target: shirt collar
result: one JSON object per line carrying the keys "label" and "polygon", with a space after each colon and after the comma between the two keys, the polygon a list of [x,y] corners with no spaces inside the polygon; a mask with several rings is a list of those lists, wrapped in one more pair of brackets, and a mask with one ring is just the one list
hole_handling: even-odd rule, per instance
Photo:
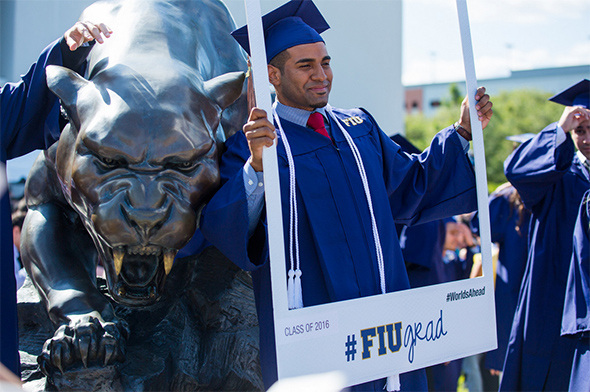
{"label": "shirt collar", "polygon": [[590,160],[588,160],[579,150],[575,153],[582,164],[584,166],[590,171]]}
{"label": "shirt collar", "polygon": [[276,109],[278,116],[288,121],[306,128],[308,119],[311,113],[318,112],[324,116],[327,119],[325,107],[318,108],[311,112],[306,110],[295,108],[282,104],[277,101]]}

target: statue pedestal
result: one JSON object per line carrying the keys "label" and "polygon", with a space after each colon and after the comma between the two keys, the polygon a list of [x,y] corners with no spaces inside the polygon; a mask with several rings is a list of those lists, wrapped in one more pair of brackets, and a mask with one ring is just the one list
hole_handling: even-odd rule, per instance
{"label": "statue pedestal", "polygon": [[56,370],[48,381],[37,365],[37,356],[41,354],[44,342],[53,336],[54,328],[34,287],[29,280],[19,291],[18,299],[20,347],[22,374],[25,390],[29,392],[52,391],[82,391],[86,392],[119,391],[149,391],[205,390],[240,391],[263,390],[258,353],[258,327],[250,274],[238,269],[212,246],[198,256],[177,260],[166,282],[165,293],[159,302],[150,307],[130,308],[113,303],[117,316],[128,321],[131,333],[127,343],[126,361],[105,367],[90,363],[88,370],[81,365],[66,369],[64,375]]}
{"label": "statue pedestal", "polygon": [[115,366],[109,366],[105,367],[100,367],[84,368],[75,370],[67,371],[63,374],[56,372],[53,376],[53,382],[56,389],[60,391],[78,391],[83,392],[90,391],[103,392],[122,391],[123,388],[120,382],[120,376]]}

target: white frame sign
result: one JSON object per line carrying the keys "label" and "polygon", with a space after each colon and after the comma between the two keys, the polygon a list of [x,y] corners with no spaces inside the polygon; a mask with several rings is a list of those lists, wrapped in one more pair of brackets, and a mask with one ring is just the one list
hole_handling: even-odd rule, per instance
{"label": "white frame sign", "polygon": [[[278,375],[279,379],[338,371],[346,378],[346,385],[353,385],[472,355],[497,348],[491,242],[482,126],[476,115],[475,102],[471,98],[470,107],[474,151],[483,271],[482,277],[451,282],[442,284],[292,310],[288,310],[285,256],[276,145],[265,150],[263,156],[265,191],[268,224]],[[257,105],[268,113],[272,112],[259,0],[245,0],[251,52],[251,59]],[[457,5],[463,50],[468,96],[474,97],[477,89],[466,0],[457,0]]]}

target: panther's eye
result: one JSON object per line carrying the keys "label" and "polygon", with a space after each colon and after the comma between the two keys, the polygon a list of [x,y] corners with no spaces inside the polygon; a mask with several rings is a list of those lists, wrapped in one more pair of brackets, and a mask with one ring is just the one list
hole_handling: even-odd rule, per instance
{"label": "panther's eye", "polygon": [[186,161],[184,162],[168,162],[165,166],[165,168],[182,172],[189,172],[193,170],[193,169],[197,167],[198,163],[194,161]]}
{"label": "panther's eye", "polygon": [[98,157],[100,163],[103,168],[110,170],[112,170],[118,168],[122,166],[122,162],[118,160],[112,158],[104,157]]}

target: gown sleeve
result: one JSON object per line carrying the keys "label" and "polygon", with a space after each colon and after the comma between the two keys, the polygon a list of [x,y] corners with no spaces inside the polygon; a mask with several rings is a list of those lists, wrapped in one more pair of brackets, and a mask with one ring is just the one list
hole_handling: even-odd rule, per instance
{"label": "gown sleeve", "polygon": [[[49,45],[41,54],[38,60],[22,78],[18,83],[8,83],[0,88],[0,162],[26,154],[34,150],[47,148],[58,139],[61,128],[59,120],[59,105],[56,96],[47,88],[45,69],[47,65],[63,65],[81,73],[85,67],[85,60],[90,48],[80,48],[74,52],[69,51],[63,38]],[[0,241],[1,248],[0,265],[0,289],[2,301],[0,308],[0,361],[14,373],[19,374],[18,348],[18,332],[15,277],[14,273],[11,224],[10,217],[10,206],[8,194],[3,193],[0,199],[1,232]]]}
{"label": "gown sleeve", "polygon": [[62,37],[49,45],[41,54],[36,63],[32,64],[28,72],[22,76],[19,82],[5,84],[0,91],[1,113],[0,117],[1,133],[1,157],[3,161],[21,156],[37,149],[46,149],[58,139],[61,129],[59,118],[59,102],[57,98],[47,87],[45,70],[48,65],[59,65],[67,67],[82,74],[86,66],[85,60],[92,46],[78,48],[74,53],[70,51]]}
{"label": "gown sleeve", "polygon": [[215,195],[202,211],[200,226],[201,231],[206,239],[239,267],[250,271],[258,269],[268,259],[268,245],[266,239],[266,229],[264,209],[260,220],[252,236],[248,238],[248,228],[249,224],[247,199],[244,184],[242,169],[250,154],[246,139],[242,132],[238,132],[226,141],[227,150],[222,156],[220,168],[222,185]]}
{"label": "gown sleeve", "polygon": [[548,126],[535,137],[519,146],[506,160],[504,164],[505,174],[507,178],[518,191],[526,207],[532,210],[542,201],[551,190],[562,178],[565,173],[570,169],[575,151],[573,142],[568,132],[566,141],[557,146],[557,122]]}
{"label": "gown sleeve", "polygon": [[429,147],[420,154],[407,154],[379,129],[383,154],[384,178],[393,216],[396,223],[414,225],[474,211],[477,207],[475,177],[472,165],[457,134],[452,126],[444,129],[435,135]]}
{"label": "gown sleeve", "polygon": [[491,234],[491,238],[492,242],[503,243],[507,232],[508,226],[514,220],[511,219],[511,214],[517,213],[516,209],[512,210],[505,194],[503,193],[493,193],[489,199],[489,210]]}
{"label": "gown sleeve", "polygon": [[586,333],[590,332],[590,222],[589,214],[590,208],[590,189],[583,197],[578,216],[573,237],[573,252],[569,272],[567,284],[562,321],[561,335],[574,335],[580,333]]}

